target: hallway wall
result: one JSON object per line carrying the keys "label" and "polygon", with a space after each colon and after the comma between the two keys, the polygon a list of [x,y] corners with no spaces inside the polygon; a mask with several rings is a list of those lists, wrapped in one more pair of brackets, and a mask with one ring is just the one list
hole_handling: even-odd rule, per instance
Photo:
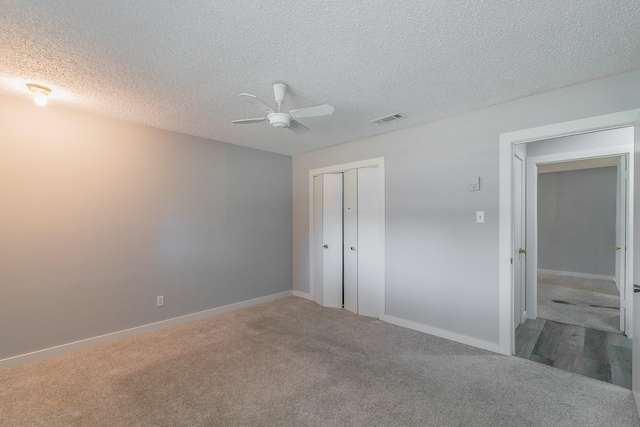
{"label": "hallway wall", "polygon": [[599,168],[545,173],[538,173],[538,269],[598,275],[614,277],[616,233],[616,186],[617,170],[615,166]]}

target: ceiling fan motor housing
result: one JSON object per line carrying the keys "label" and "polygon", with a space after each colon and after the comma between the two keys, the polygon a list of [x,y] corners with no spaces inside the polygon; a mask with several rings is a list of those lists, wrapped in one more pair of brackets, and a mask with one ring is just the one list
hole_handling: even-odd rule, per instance
{"label": "ceiling fan motor housing", "polygon": [[278,128],[285,128],[289,127],[292,119],[291,115],[284,113],[270,113],[267,117],[273,127]]}

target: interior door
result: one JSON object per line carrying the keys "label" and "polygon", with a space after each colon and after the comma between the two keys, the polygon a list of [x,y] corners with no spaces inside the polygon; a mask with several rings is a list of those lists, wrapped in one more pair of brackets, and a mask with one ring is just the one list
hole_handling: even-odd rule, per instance
{"label": "interior door", "polygon": [[513,259],[514,303],[514,328],[523,323],[526,317],[526,295],[525,288],[526,266],[526,248],[524,190],[525,181],[524,176],[525,167],[524,156],[518,153],[514,153],[513,160],[513,171],[514,181],[513,191],[514,209],[513,234],[514,238],[513,245],[514,250]]}
{"label": "interior door", "polygon": [[327,307],[342,308],[343,300],[343,173],[322,175],[323,182],[322,195],[322,238],[321,242],[322,248],[318,248],[322,253],[322,294],[323,306]]}
{"label": "interior door", "polygon": [[323,263],[323,219],[323,175],[314,176],[313,183],[313,236],[314,248],[312,252],[313,260],[313,299],[318,305],[323,305],[323,271],[322,267]]}
{"label": "interior door", "polygon": [[626,301],[626,255],[627,245],[626,243],[627,201],[628,175],[627,156],[620,156],[619,179],[620,184],[619,205],[619,211],[617,214],[618,232],[616,238],[615,258],[616,268],[615,274],[620,294],[620,331],[625,332],[627,328]]}
{"label": "interior door", "polygon": [[344,308],[354,313],[358,314],[358,210],[358,172],[355,168],[344,172],[344,207],[343,212],[344,234],[344,251],[343,255],[344,261]]}
{"label": "interior door", "polygon": [[358,168],[358,245],[357,249],[358,257],[358,314],[373,317],[380,317],[383,313],[382,308],[384,281],[384,262],[383,250],[384,242],[383,228],[384,222],[384,194],[380,190],[380,183],[383,178],[380,168],[376,167]]}
{"label": "interior door", "polygon": [[640,327],[640,293],[636,293],[636,285],[640,285],[640,199],[639,194],[640,190],[640,151],[640,117],[636,122],[634,129],[634,201],[633,230],[634,234],[633,243],[633,262],[632,267],[634,288],[633,286],[633,323],[632,334],[635,335],[632,340],[633,349],[632,350],[632,388],[637,407],[640,409],[640,339],[639,335]]}

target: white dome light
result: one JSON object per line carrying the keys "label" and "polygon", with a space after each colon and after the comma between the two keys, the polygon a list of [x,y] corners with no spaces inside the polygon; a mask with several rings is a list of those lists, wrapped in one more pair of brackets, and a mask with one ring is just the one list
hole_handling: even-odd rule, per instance
{"label": "white dome light", "polygon": [[37,84],[32,83],[28,83],[27,86],[30,91],[34,94],[34,100],[36,104],[42,106],[46,105],[48,100],[48,96],[51,92],[51,88]]}

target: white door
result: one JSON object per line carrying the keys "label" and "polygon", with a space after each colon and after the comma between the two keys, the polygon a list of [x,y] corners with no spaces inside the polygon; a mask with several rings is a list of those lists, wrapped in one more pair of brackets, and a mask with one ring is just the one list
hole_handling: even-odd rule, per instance
{"label": "white door", "polygon": [[524,197],[524,158],[516,152],[513,157],[513,169],[514,183],[513,187],[514,207],[513,233],[514,239],[513,245],[514,251],[513,255],[514,309],[514,328],[524,322],[526,309],[526,294],[525,290],[526,262],[525,214]]}
{"label": "white door", "polygon": [[310,201],[312,242],[311,253],[311,277],[314,301],[325,307],[341,307],[360,315],[379,317],[384,313],[384,205],[384,177],[382,162],[375,166],[358,166],[337,171],[320,171],[312,176],[312,197]]}
{"label": "white door", "polygon": [[358,171],[354,169],[344,172],[344,208],[343,212],[344,236],[344,308],[354,313],[358,314],[358,217]]}
{"label": "white door", "polygon": [[[640,199],[639,195],[640,183],[640,155],[640,129],[639,118],[634,128],[634,186],[633,229],[633,261],[631,266],[632,270],[634,284],[640,285]],[[631,329],[634,336],[632,340],[632,388],[637,406],[640,408],[640,339],[639,335],[640,327],[640,293],[636,293],[634,285],[633,294],[633,302],[632,306],[633,314],[633,327]]]}
{"label": "white door", "polygon": [[323,287],[321,286],[323,282],[323,271],[322,267],[323,263],[323,226],[323,175],[313,177],[313,223],[312,227],[314,248],[312,252],[313,260],[313,282],[315,285],[313,289],[313,299],[318,305],[323,305]]}
{"label": "white door", "polygon": [[627,290],[626,285],[626,253],[627,249],[626,245],[627,199],[628,175],[628,168],[626,156],[620,156],[619,179],[620,184],[619,205],[619,211],[617,215],[618,232],[616,237],[615,260],[616,269],[615,274],[620,294],[620,329],[623,333],[627,330],[626,301]]}
{"label": "white door", "polygon": [[343,299],[343,185],[343,173],[322,175],[323,184],[322,193],[322,238],[320,242],[321,248],[317,248],[322,254],[322,305],[326,307],[342,308]]}
{"label": "white door", "polygon": [[383,269],[385,260],[383,255],[384,239],[384,195],[380,190],[383,177],[380,168],[376,167],[358,168],[358,244],[357,248],[358,258],[358,314],[373,317],[379,317],[383,314],[381,304],[384,298],[384,278]]}

